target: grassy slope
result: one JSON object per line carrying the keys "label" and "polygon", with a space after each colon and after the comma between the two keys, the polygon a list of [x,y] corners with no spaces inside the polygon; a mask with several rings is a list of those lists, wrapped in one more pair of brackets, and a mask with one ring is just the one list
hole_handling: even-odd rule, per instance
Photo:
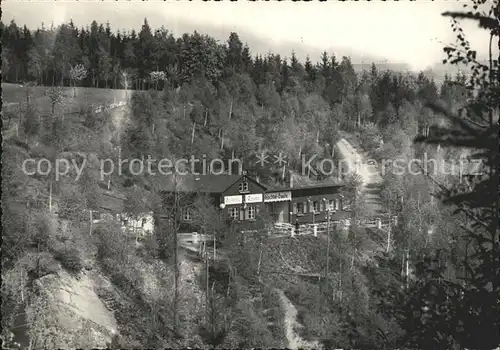
{"label": "grassy slope", "polygon": [[[84,103],[92,104],[97,106],[125,100],[126,94],[126,90],[88,88],[76,87],[76,98],[73,98],[73,88],[62,87],[68,100],[68,105],[65,111],[70,113],[78,111],[79,106]],[[2,98],[3,104],[6,110],[11,110],[17,112],[20,104],[22,110],[26,109],[26,88],[18,84],[2,83]],[[50,99],[44,94],[48,87],[44,86],[34,86],[29,88],[29,94],[31,98],[31,102],[35,104],[42,115],[50,115],[51,111]]]}

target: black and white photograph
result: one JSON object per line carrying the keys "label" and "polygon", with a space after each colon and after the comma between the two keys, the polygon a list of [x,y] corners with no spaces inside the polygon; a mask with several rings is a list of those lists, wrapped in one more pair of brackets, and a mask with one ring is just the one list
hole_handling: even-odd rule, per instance
{"label": "black and white photograph", "polygon": [[500,0],[374,1],[269,1],[5,0],[1,7],[1,210],[1,349],[353,349],[500,350],[500,231],[499,224]]}

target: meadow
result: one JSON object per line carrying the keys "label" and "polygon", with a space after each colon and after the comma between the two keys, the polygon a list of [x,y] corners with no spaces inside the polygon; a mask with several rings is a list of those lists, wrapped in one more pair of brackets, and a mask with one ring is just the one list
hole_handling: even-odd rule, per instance
{"label": "meadow", "polygon": [[[132,93],[123,89],[108,89],[81,87],[71,88],[73,87],[63,87],[65,105],[56,107],[56,111],[62,112],[70,114],[78,112],[84,106],[99,106],[124,101],[128,95]],[[27,89],[31,102],[40,115],[51,115],[51,102],[45,91],[50,87],[44,86],[29,86],[7,83],[2,83],[2,93],[3,111],[14,112],[18,116],[19,112],[25,112],[27,104]]]}

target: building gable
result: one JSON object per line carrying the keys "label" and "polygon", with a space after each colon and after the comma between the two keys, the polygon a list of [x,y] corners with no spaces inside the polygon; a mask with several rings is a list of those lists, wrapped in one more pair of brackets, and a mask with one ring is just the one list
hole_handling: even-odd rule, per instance
{"label": "building gable", "polygon": [[[232,184],[228,184],[228,188],[222,192],[223,196],[238,195],[242,195],[256,193],[263,193],[267,190],[265,187],[246,175],[242,175],[237,181]],[[243,184],[246,183],[246,185]]]}

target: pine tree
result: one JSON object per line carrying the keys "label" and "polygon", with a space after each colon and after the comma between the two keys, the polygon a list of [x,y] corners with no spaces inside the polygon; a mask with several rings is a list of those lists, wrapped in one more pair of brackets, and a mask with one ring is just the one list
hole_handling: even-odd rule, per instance
{"label": "pine tree", "polygon": [[315,81],[316,77],[316,71],[311,61],[309,56],[306,57],[305,66],[305,70],[307,75],[307,79],[310,83],[311,82]]}
{"label": "pine tree", "polygon": [[323,75],[324,78],[328,80],[330,77],[330,65],[328,53],[325,51],[323,51],[320,58],[320,62],[318,64],[318,68],[319,72]]}
{"label": "pine tree", "polygon": [[243,45],[237,33],[231,31],[229,38],[227,42],[226,57],[226,66],[230,69],[230,73],[234,74],[237,72],[241,72],[243,65]]}
{"label": "pine tree", "polygon": [[250,49],[247,44],[245,44],[242,51],[242,64],[243,72],[251,72],[252,68],[253,61],[252,60]]}

